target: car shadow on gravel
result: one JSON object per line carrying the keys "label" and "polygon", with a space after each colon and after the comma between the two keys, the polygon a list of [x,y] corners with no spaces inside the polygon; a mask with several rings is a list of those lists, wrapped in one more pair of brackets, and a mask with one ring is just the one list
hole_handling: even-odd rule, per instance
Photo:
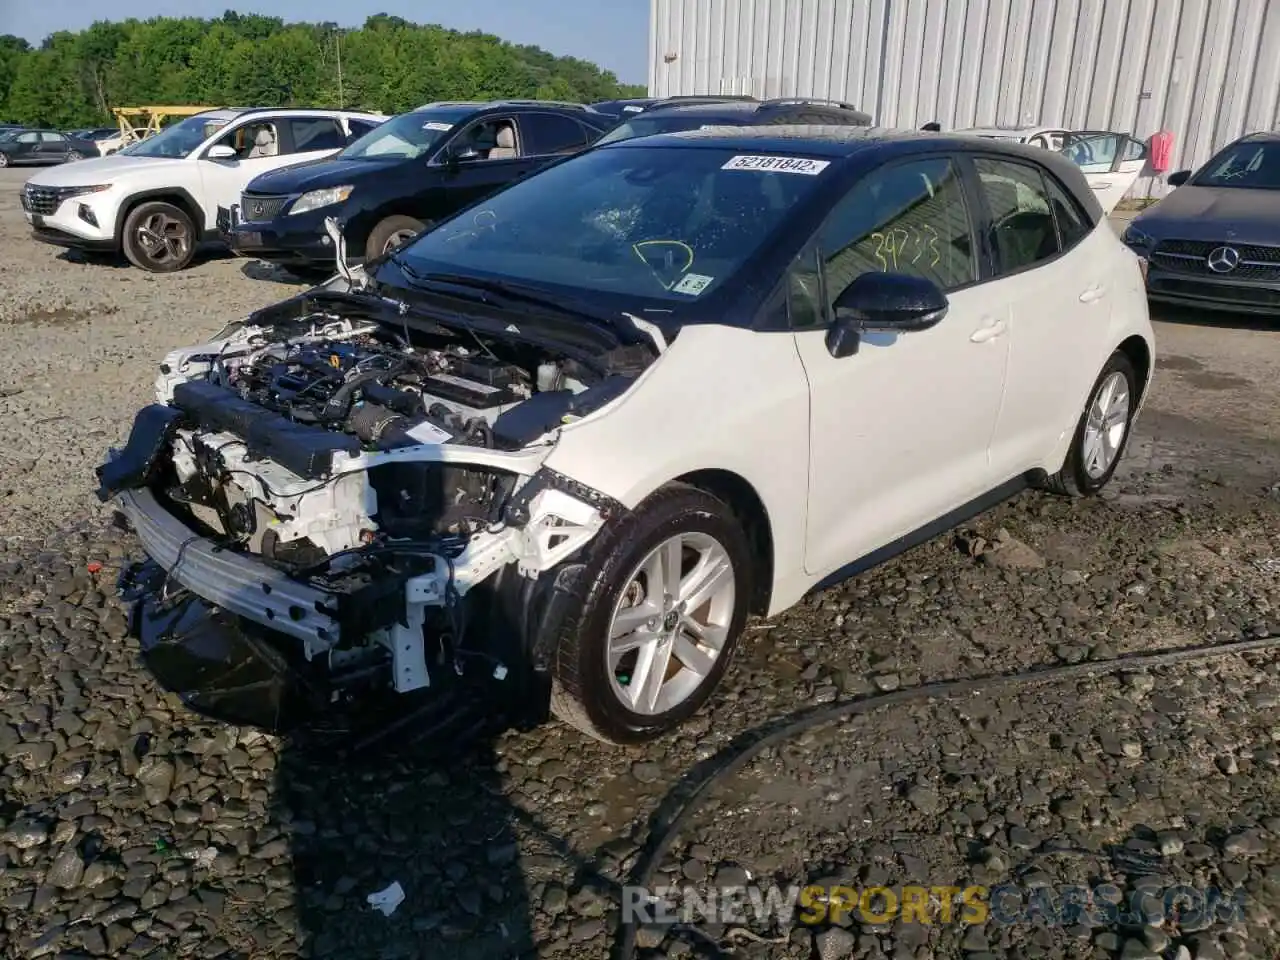
{"label": "car shadow on gravel", "polygon": [[62,263],[77,266],[92,266],[122,269],[132,267],[128,260],[121,256],[99,253],[93,253],[72,249],[65,249],[54,258]]}
{"label": "car shadow on gravel", "polygon": [[311,273],[294,273],[273,264],[255,260],[250,260],[241,267],[241,274],[249,280],[263,281],[293,286],[303,286],[310,287],[327,279],[333,271],[318,271]]}
{"label": "car shadow on gravel", "polygon": [[[411,958],[437,956],[474,960],[523,957],[535,952],[530,908],[515,822],[503,788],[500,759],[490,736],[483,736],[444,752],[427,748],[367,755],[355,761],[323,756],[313,748],[285,748],[278,767],[272,817],[289,838],[298,943],[306,957]],[[369,903],[370,894],[385,893],[392,902],[403,898],[388,916]]]}
{"label": "car shadow on gravel", "polygon": [[1158,304],[1152,303],[1152,319],[1161,322],[1187,326],[1218,327],[1247,331],[1273,332],[1280,328],[1274,316],[1260,316],[1207,309]]}

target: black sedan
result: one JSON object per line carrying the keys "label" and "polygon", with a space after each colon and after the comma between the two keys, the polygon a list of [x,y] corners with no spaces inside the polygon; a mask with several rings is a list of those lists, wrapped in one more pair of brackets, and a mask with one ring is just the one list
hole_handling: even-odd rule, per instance
{"label": "black sedan", "polygon": [[218,230],[234,252],[305,272],[333,267],[334,251],[324,225],[330,215],[342,222],[349,259],[359,261],[383,255],[439,220],[546,165],[581,150],[599,138],[609,123],[605,117],[580,105],[514,100],[485,103],[437,103],[391,119],[360,137],[335,156],[264,173],[250,181],[237,206],[218,209]]}
{"label": "black sedan", "polygon": [[55,164],[100,155],[97,146],[92,142],[71,137],[59,131],[47,129],[14,129],[0,135],[0,167],[21,164]]}
{"label": "black sedan", "polygon": [[1257,314],[1280,314],[1280,132],[1250,134],[1226,146],[1198,171],[1180,171],[1169,176],[1168,183],[1177,189],[1134,219],[1123,236],[1126,243],[1146,264],[1148,297],[1154,301]]}

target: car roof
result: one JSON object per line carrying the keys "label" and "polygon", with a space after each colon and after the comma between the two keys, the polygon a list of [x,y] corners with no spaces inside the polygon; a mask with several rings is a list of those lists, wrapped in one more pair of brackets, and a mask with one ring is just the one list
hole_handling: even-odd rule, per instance
{"label": "car roof", "polygon": [[953,141],[957,138],[941,134],[880,127],[868,127],[839,124],[803,124],[751,125],[720,124],[699,129],[666,133],[608,144],[603,149],[640,144],[669,147],[697,147],[740,148],[755,150],[770,149],[785,153],[800,152],[826,157],[841,158],[891,142]]}
{"label": "car roof", "polygon": [[501,111],[506,112],[528,110],[562,112],[592,116],[598,113],[589,106],[579,102],[511,98],[482,101],[459,100],[455,101],[435,101],[418,106],[409,112],[416,113],[438,108],[470,108],[476,112]]}
{"label": "car roof", "polygon": [[642,115],[655,116],[679,116],[731,120],[784,115],[789,112],[824,113],[834,120],[836,117],[858,115],[870,123],[870,115],[846,105],[834,102],[786,99],[766,101],[750,100],[730,100],[713,102],[683,103],[664,102],[659,113],[656,105]]}
{"label": "car roof", "polygon": [[246,115],[259,113],[286,116],[324,114],[377,117],[382,115],[365,111],[348,109],[322,108],[250,107],[228,107],[208,110],[192,116],[207,120],[217,120],[230,121]]}
{"label": "car roof", "polygon": [[1242,142],[1255,143],[1280,143],[1280,130],[1274,131],[1259,131],[1248,134],[1241,138]]}
{"label": "car roof", "polygon": [[602,150],[654,147],[682,149],[713,148],[785,155],[801,154],[840,163],[857,158],[873,163],[947,150],[1003,156],[1013,160],[1028,161],[1050,169],[1090,215],[1095,224],[1102,216],[1101,207],[1078,166],[1059,153],[1019,143],[984,139],[967,134],[834,124],[731,125],[727,124],[616,141],[596,148]]}
{"label": "car roof", "polygon": [[727,116],[749,114],[758,110],[763,104],[758,101],[734,100],[684,103],[671,103],[663,108],[661,112],[661,116],[676,115],[689,115],[700,116],[718,114]]}
{"label": "car roof", "polygon": [[1037,125],[997,125],[981,126],[956,130],[955,132],[978,136],[989,135],[1001,135],[1005,136],[1016,135],[1029,136],[1039,132],[1058,129],[1056,128]]}

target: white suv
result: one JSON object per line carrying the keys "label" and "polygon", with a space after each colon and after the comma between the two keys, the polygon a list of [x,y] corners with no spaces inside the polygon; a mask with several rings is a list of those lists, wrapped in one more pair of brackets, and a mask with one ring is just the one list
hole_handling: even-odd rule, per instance
{"label": "white suv", "polygon": [[188,265],[200,241],[216,239],[217,208],[235,203],[250,180],[266,171],[328,156],[387,119],[381,115],[346,111],[299,109],[221,109],[194,115],[110,156],[57,167],[37,174],[26,182],[21,197],[24,213],[37,240],[91,252],[122,253],[136,266],[155,273],[178,271]]}

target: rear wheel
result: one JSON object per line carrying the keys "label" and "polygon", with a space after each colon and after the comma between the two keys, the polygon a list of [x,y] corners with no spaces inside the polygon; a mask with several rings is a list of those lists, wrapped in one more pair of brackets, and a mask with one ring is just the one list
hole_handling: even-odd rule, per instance
{"label": "rear wheel", "polygon": [[369,260],[391,252],[424,229],[428,224],[410,217],[397,215],[389,217],[378,223],[370,233],[366,246],[365,259]]}
{"label": "rear wheel", "polygon": [[674,728],[698,710],[710,696],[726,671],[745,622],[751,583],[751,551],[741,525],[725,503],[693,487],[675,484],[658,492],[597,541],[583,577],[582,595],[561,624],[553,669],[552,711],[562,720],[596,738],[613,744],[649,741]]}
{"label": "rear wheel", "polygon": [[181,208],[166,202],[154,201],[142,203],[128,214],[125,221],[122,242],[123,251],[133,265],[152,273],[174,272],[183,269],[190,263],[195,251],[195,227],[190,217]]}
{"label": "rear wheel", "polygon": [[10,162],[7,154],[3,152],[0,152],[0,169],[8,166]]}
{"label": "rear wheel", "polygon": [[77,161],[82,159],[83,155],[78,151],[72,150],[67,153],[66,158],[67,161]]}
{"label": "rear wheel", "polygon": [[1111,480],[1120,462],[1129,437],[1133,416],[1136,411],[1138,393],[1136,373],[1128,357],[1117,350],[1110,358],[1097,379],[1077,426],[1066,460],[1061,469],[1047,480],[1046,486],[1054,492],[1076,497],[1096,494]]}

